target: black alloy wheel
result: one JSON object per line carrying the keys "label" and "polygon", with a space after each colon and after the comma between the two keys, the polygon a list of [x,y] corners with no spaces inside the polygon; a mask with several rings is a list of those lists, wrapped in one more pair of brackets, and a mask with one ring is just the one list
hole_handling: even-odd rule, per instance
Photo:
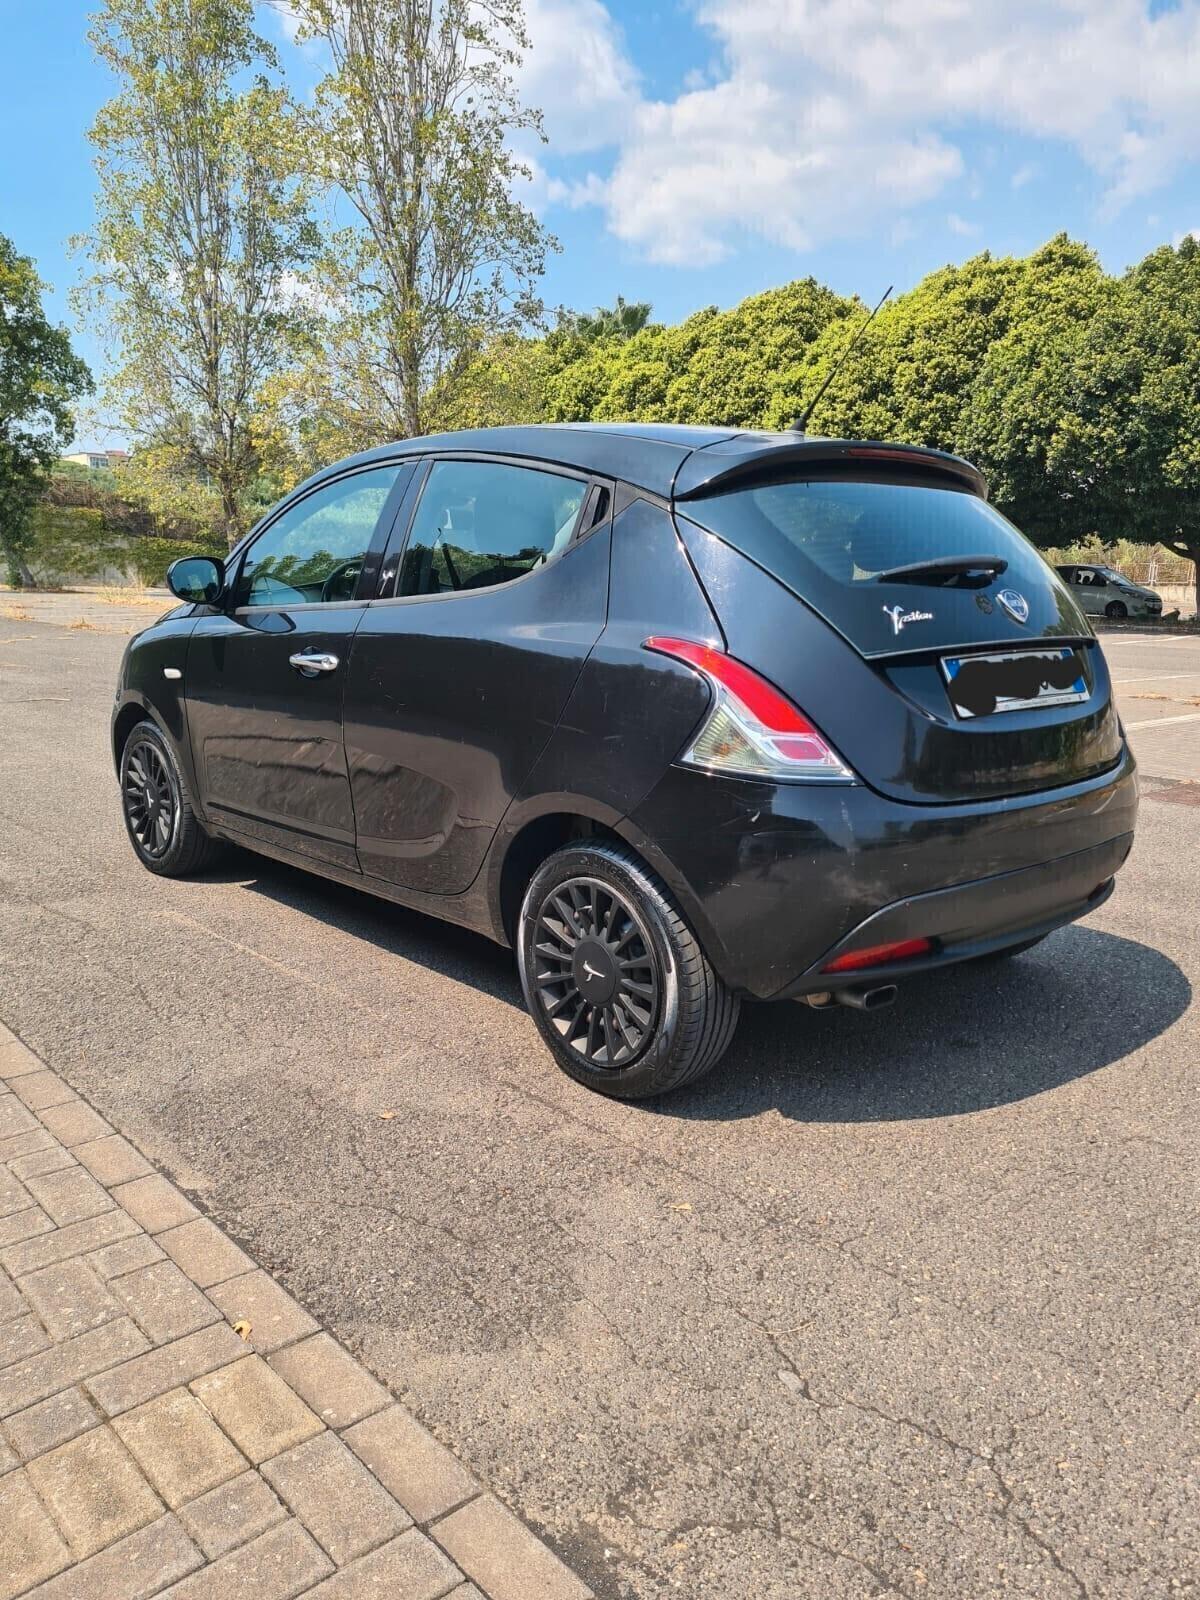
{"label": "black alloy wheel", "polygon": [[1117,601],[1112,601],[1105,607],[1105,613],[1108,618],[1114,620],[1118,620],[1125,619],[1128,615],[1128,611],[1127,607],[1123,602]]}
{"label": "black alloy wheel", "polygon": [[167,855],[173,840],[179,809],[176,787],[160,746],[148,737],[135,735],[124,761],[123,784],[123,801],[128,828],[139,854],[148,861],[159,862]]}
{"label": "black alloy wheel", "polygon": [[132,729],[120,755],[119,777],[123,815],[129,838],[142,865],[157,875],[179,877],[206,868],[224,851],[224,844],[208,835],[194,808],[175,750],[155,723],[146,719]]}
{"label": "black alloy wheel", "polygon": [[543,903],[536,924],[533,981],[546,1018],[569,1049],[590,1069],[618,1070],[634,1064],[654,1033],[660,1009],[661,982],[656,958],[647,933],[630,903],[613,887],[595,878],[577,877],[557,885]]}
{"label": "black alloy wheel", "polygon": [[560,1068],[578,1082],[605,1095],[631,1100],[664,1094],[700,1077],[717,1063],[731,1042],[741,1002],[719,977],[669,889],[635,852],[617,839],[595,838],[568,843],[541,862],[526,890],[514,934],[522,985],[532,1019]]}

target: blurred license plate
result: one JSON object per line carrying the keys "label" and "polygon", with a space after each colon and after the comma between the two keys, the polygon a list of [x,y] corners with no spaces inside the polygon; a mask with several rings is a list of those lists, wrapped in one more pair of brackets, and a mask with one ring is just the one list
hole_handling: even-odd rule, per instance
{"label": "blurred license plate", "polygon": [[941,662],[951,704],[957,716],[963,718],[1082,702],[1090,696],[1080,652],[1070,646],[1045,650],[946,657]]}

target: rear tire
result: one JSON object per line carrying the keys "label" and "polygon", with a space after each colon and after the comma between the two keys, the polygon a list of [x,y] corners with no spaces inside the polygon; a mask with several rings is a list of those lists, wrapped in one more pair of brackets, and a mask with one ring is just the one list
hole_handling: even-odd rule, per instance
{"label": "rear tire", "polygon": [[1105,610],[1105,616],[1112,620],[1120,620],[1128,617],[1128,607],[1122,602],[1114,601],[1107,604]]}
{"label": "rear tire", "polygon": [[606,1095],[631,1100],[664,1094],[695,1080],[715,1066],[733,1038],[741,1001],[719,978],[665,885],[625,846],[600,840],[561,848],[544,861],[529,884],[519,913],[516,940],[519,970],[528,1009],[558,1065],[577,1082]]}
{"label": "rear tire", "polygon": [[154,722],[146,719],[132,729],[121,754],[120,777],[123,816],[130,841],[141,863],[150,871],[161,876],[182,877],[205,869],[224,852],[224,844],[208,835],[196,815],[182,771],[171,747]]}

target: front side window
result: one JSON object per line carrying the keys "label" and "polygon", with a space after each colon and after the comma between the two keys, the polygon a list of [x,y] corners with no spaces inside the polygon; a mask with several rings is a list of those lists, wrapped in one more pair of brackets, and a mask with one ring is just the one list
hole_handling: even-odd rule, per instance
{"label": "front side window", "polygon": [[249,549],[242,568],[239,603],[251,606],[280,606],[344,601],[354,598],[359,573],[376,525],[402,466],[394,463],[358,473],[312,492],[283,513]]}
{"label": "front side window", "polygon": [[442,594],[474,590],[511,582],[553,559],[567,547],[575,529],[586,489],[585,482],[552,472],[500,463],[473,461],[438,461],[432,466],[417,510],[403,561],[398,592],[402,596]]}

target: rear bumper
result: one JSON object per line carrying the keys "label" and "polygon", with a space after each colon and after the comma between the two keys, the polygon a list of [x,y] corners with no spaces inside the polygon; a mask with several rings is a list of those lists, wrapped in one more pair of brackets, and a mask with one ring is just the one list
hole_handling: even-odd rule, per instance
{"label": "rear bumper", "polygon": [[[866,919],[800,977],[779,993],[778,998],[795,998],[811,993],[889,982],[976,957],[1041,936],[1092,911],[1112,894],[1116,872],[1128,855],[1134,836],[1130,832],[1096,846],[1032,866],[896,901]],[[833,974],[824,971],[825,966],[844,954],[914,938],[929,938],[933,949],[917,959],[890,962]]]}
{"label": "rear bumper", "polygon": [[[1115,768],[1095,779],[1039,793],[968,805],[909,805],[889,800],[864,786],[771,785],[719,778],[675,767],[619,829],[672,887],[722,978],[738,991],[766,1000],[880,982],[984,954],[1068,923],[1102,903],[1131,845],[1137,805],[1136,764],[1127,748]],[[826,976],[820,968],[843,952],[912,937],[931,938],[934,949],[919,959]]]}

